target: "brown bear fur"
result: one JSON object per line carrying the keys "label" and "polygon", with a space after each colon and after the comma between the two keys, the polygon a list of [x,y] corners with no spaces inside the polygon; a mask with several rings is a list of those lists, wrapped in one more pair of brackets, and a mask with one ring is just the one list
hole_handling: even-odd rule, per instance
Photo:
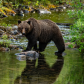
{"label": "brown bear fur", "polygon": [[52,21],[47,19],[43,20],[37,20],[33,18],[29,18],[28,20],[22,21],[18,21],[18,30],[24,35],[25,35],[29,42],[28,43],[26,50],[31,50],[33,46],[36,51],[37,49],[37,41],[39,41],[39,51],[44,51],[45,48],[48,43],[52,40],[54,42],[58,49],[58,52],[56,52],[62,54],[62,53],[65,49],[64,41],[60,30],[58,26]]}

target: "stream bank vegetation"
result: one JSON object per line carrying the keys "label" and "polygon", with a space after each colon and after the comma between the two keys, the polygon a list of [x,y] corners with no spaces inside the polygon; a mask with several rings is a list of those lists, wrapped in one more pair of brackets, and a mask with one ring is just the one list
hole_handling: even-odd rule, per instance
{"label": "stream bank vegetation", "polygon": [[70,18],[73,18],[74,22],[74,24],[69,28],[71,29],[70,32],[72,36],[71,42],[74,42],[77,46],[80,52],[84,52],[84,4],[81,3],[80,0],[76,0],[76,3],[75,1],[71,2],[76,4],[71,6],[75,9],[73,10],[69,10],[68,13]]}
{"label": "stream bank vegetation", "polygon": [[39,9],[43,9],[50,10],[51,9],[52,10],[53,9],[58,11],[59,10],[64,7],[65,10],[66,8],[71,7],[70,4],[71,6],[70,2],[69,4],[70,0],[67,0],[67,3],[66,0],[52,0],[54,1],[50,0],[45,0],[47,1],[43,0],[18,0],[20,1],[14,0],[1,0],[0,3],[0,17],[3,16],[1,17],[6,17],[10,15],[14,16],[14,15],[18,13],[27,12],[28,13],[29,12],[33,12],[38,10]]}

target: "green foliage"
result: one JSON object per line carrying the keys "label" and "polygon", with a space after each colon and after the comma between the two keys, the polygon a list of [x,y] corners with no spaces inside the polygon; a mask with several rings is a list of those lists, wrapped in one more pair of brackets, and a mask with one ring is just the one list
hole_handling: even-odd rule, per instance
{"label": "green foliage", "polygon": [[[8,41],[8,36],[6,34],[4,35],[0,38],[1,39],[0,42],[0,46],[3,46],[8,47],[10,45],[11,41],[9,39]],[[11,27],[11,24],[7,24],[3,22],[3,23],[0,24],[0,26],[3,26],[5,28],[10,27],[10,29],[11,29],[10,25]]]}
{"label": "green foliage", "polygon": [[2,39],[6,40],[8,37],[6,34],[2,36]]}
{"label": "green foliage", "polygon": [[72,2],[71,0],[72,7],[76,8],[77,9],[82,7],[82,2],[79,1],[81,0],[73,0]]}
{"label": "green foliage", "polygon": [[11,24],[7,24],[3,22],[4,23],[0,23],[0,26],[4,26],[6,29],[9,25],[10,28]]}
{"label": "green foliage", "polygon": [[61,1],[63,0],[57,0],[53,1],[56,3],[53,4],[57,4],[56,5],[63,2]]}
{"label": "green foliage", "polygon": [[31,3],[31,1],[28,1],[28,5],[32,4]]}
{"label": "green foliage", "polygon": [[0,0],[0,8],[2,5],[2,0]]}
{"label": "green foliage", "polygon": [[45,5],[45,6],[49,4],[51,2],[48,0],[38,0],[40,4]]}
{"label": "green foliage", "polygon": [[39,1],[36,1],[35,6],[39,6]]}
{"label": "green foliage", "polygon": [[78,11],[75,9],[71,10],[69,10],[67,11],[70,18],[74,18],[72,19],[76,20],[80,18],[82,20],[84,20],[84,11],[82,10],[78,10]]}
{"label": "green foliage", "polygon": [[55,4],[58,4],[59,2],[60,1],[56,1]]}
{"label": "green foliage", "polygon": [[80,52],[84,51],[84,34],[82,34],[82,36],[81,34],[76,42],[79,47],[79,50]]}
{"label": "green foliage", "polygon": [[68,46],[69,48],[73,48],[75,46],[73,44],[69,44]]}
{"label": "green foliage", "polygon": [[7,27],[7,24],[3,22],[4,23],[0,24],[2,26]]}
{"label": "green foliage", "polygon": [[[68,12],[70,18],[73,18],[75,23],[73,24],[73,26],[71,26],[71,30],[70,30],[71,34],[73,36],[71,41],[75,41],[76,44],[78,45],[79,49],[80,52],[84,51],[84,12],[83,9],[81,9],[82,5],[81,5],[81,2],[79,0],[76,1],[76,0],[73,1],[74,4],[76,4],[76,6],[75,5],[72,6],[76,8],[74,10],[70,10]],[[79,1],[77,2],[77,1]],[[80,8],[80,9],[79,8]],[[79,9],[79,10],[78,10]],[[75,36],[75,37],[74,37]]]}
{"label": "green foliage", "polygon": [[9,39],[8,41],[8,36],[6,34],[2,36],[2,40],[0,40],[0,46],[3,46],[8,47],[10,45],[11,41]]}

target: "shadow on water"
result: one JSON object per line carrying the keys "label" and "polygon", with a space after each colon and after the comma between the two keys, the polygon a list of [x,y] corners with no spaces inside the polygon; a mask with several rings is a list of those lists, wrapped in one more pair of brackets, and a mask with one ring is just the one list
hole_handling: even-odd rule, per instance
{"label": "shadow on water", "polygon": [[51,84],[55,82],[63,66],[64,62],[64,58],[62,56],[57,58],[55,62],[52,66],[52,67],[49,66],[45,59],[44,54],[40,54],[38,59],[38,63],[37,66],[35,66],[36,62],[36,60],[32,60],[32,61],[28,59],[26,61],[26,66],[23,71],[22,70],[21,76],[17,77],[14,82],[14,84]]}

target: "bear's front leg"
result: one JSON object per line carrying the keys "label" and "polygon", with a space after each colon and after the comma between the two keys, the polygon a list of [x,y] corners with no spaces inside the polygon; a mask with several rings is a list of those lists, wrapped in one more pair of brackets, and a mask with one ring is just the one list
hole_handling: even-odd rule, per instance
{"label": "bear's front leg", "polygon": [[33,49],[35,50],[39,50],[37,48],[37,42],[36,42]]}
{"label": "bear's front leg", "polygon": [[47,43],[45,43],[39,42],[39,50],[40,52],[44,51],[47,45]]}
{"label": "bear's front leg", "polygon": [[32,46],[33,48],[36,43],[36,41],[31,41],[29,40],[26,50],[23,51],[30,51],[32,48]]}

